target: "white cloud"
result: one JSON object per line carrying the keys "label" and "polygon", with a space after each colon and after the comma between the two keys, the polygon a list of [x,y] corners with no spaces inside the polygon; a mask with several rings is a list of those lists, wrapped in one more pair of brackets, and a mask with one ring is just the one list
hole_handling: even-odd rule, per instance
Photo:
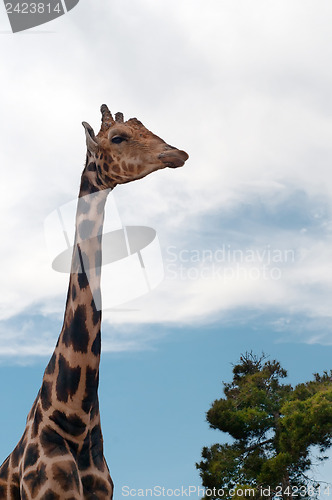
{"label": "white cloud", "polygon": [[[0,316],[4,320],[33,312],[62,315],[67,278],[56,274],[50,269],[43,240],[43,220],[54,208],[76,196],[84,157],[84,136],[80,122],[85,119],[97,130],[100,122],[99,105],[106,101],[113,111],[122,110],[127,118],[137,116],[152,130],[172,144],[188,151],[191,158],[183,169],[159,172],[140,182],[117,188],[115,194],[124,223],[151,226],[157,230],[164,252],[169,245],[187,249],[212,247],[213,235],[219,246],[230,241],[237,249],[291,248],[296,251],[296,261],[282,265],[282,279],[254,279],[249,275],[255,265],[246,263],[240,276],[226,279],[202,275],[203,262],[191,263],[197,279],[173,279],[169,276],[157,290],[128,306],[139,311],[112,312],[111,320],[117,324],[135,323],[208,321],[220,315],[235,314],[238,308],[280,311],[280,317],[297,314],[320,321],[330,320],[331,263],[331,106],[330,91],[332,71],[329,61],[331,3],[323,1],[318,5],[312,1],[240,2],[209,0],[203,5],[197,0],[158,2],[135,0],[113,3],[83,1],[68,14],[47,26],[52,33],[8,35],[0,48],[6,72],[2,79],[0,136],[2,175],[0,190],[2,241],[0,249],[2,281],[6,284],[0,291]],[[288,227],[287,212],[299,192],[303,193],[303,221]],[[141,341],[133,335],[123,345],[113,338],[113,346],[137,348]],[[8,354],[29,348],[13,342],[0,350]],[[245,222],[247,213],[240,208],[252,207],[257,211]],[[279,213],[281,218],[272,228],[268,225]],[[0,20],[3,31],[8,29],[4,16]],[[211,227],[213,218],[217,216],[218,226]],[[263,210],[268,214],[265,220],[260,217]],[[44,339],[39,340],[43,353]]]}

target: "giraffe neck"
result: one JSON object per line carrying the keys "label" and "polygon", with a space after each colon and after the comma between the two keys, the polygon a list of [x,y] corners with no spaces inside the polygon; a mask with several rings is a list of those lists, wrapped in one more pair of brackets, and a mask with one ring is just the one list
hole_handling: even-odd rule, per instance
{"label": "giraffe neck", "polygon": [[76,217],[76,230],[74,243],[70,278],[63,325],[54,353],[45,371],[41,393],[42,403],[44,392],[45,410],[49,406],[67,412],[73,411],[88,418],[92,410],[97,411],[98,407],[98,389],[101,342],[101,305],[100,282],[102,250],[101,246],[104,216],[104,208],[109,190],[104,188],[99,178],[95,158],[87,157],[86,165],[82,175]]}

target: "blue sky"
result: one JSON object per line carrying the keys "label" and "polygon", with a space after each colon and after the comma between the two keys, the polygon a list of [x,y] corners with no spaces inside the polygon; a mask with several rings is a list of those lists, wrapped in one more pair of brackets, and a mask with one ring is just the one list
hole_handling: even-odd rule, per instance
{"label": "blue sky", "polygon": [[[106,210],[111,221],[116,209],[122,224],[153,227],[156,231],[165,273],[163,281],[149,293],[104,312],[103,351],[100,393],[106,456],[118,491],[115,498],[121,498],[121,485],[137,488],[160,484],[173,488],[200,483],[193,464],[200,459],[201,447],[225,438],[208,429],[204,416],[213,400],[221,395],[221,381],[231,379],[231,366],[245,350],[262,351],[281,361],[293,384],[309,379],[314,372],[330,369],[331,347],[332,230],[331,125],[331,4],[325,0],[239,1],[198,0],[168,0],[167,4],[150,0],[111,2],[85,0],[63,17],[25,33],[11,34],[5,11],[0,12],[0,49],[4,73],[0,98],[2,117],[0,125],[2,178],[0,186],[1,268],[3,286],[0,292],[0,390],[7,409],[0,414],[0,461],[12,450],[24,428],[24,421],[40,385],[41,377],[61,327],[68,277],[51,269],[55,249],[45,245],[45,220],[56,209],[76,198],[85,155],[82,119],[98,129],[100,120],[99,106],[105,101],[113,112],[122,111],[126,118],[135,116],[169,143],[187,151],[191,157],[183,169],[158,172],[141,181],[118,187]],[[332,477],[331,460],[317,472],[327,481]]]}
{"label": "blue sky", "polygon": [[[232,363],[237,361],[241,352],[252,349],[258,353],[269,353],[272,359],[278,359],[288,371],[288,382],[295,384],[311,378],[313,372],[330,369],[331,349],[317,344],[309,345],[302,342],[279,340],[275,331],[266,327],[265,318],[251,317],[247,312],[241,311],[236,325],[216,323],[203,327],[166,328],[155,325],[150,326],[160,337],[149,350],[114,354],[108,353],[104,354],[101,367],[101,412],[105,443],[105,452],[117,489],[115,498],[121,498],[121,487],[149,488],[159,485],[174,489],[183,486],[200,486],[199,477],[194,465],[200,458],[201,447],[224,439],[218,431],[210,430],[205,420],[205,414],[214,400],[222,395],[222,381],[231,381]],[[8,401],[7,410],[2,416],[2,421],[11,431],[2,436],[2,449],[9,453],[14,442],[19,439],[24,424],[25,416],[35,395],[44,367],[44,362],[40,361],[29,366],[1,366],[2,380],[7,379],[11,382],[1,384]]]}

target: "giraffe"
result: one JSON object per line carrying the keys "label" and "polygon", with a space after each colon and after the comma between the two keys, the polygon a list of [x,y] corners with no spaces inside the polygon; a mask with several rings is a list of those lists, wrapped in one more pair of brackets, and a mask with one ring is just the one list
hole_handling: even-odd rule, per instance
{"label": "giraffe", "polygon": [[101,348],[101,318],[100,285],[104,208],[108,194],[115,186],[142,178],[154,171],[167,167],[175,168],[183,165],[188,158],[188,154],[171,146],[148,130],[136,117],[125,121],[122,113],[116,113],[114,118],[106,105],[101,105],[102,121],[100,132],[95,136],[92,126],[84,122],[87,149],[85,166],[81,178],[76,217],[75,236],[67,297],[62,328],[54,351],[44,373],[40,390],[28,415],[25,430],[18,444],[0,468],[0,499],[45,500],[104,500],[113,498],[113,484],[103,451],[103,442],[98,401],[99,368]]}

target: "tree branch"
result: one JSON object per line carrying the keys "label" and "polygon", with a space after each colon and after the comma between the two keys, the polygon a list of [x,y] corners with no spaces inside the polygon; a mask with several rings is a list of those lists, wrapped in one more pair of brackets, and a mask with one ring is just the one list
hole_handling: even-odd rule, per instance
{"label": "tree branch", "polygon": [[272,443],[274,439],[273,437],[262,442],[257,443],[253,445],[252,445],[244,450],[244,453],[246,453],[254,450],[260,447],[266,445],[264,444]]}

